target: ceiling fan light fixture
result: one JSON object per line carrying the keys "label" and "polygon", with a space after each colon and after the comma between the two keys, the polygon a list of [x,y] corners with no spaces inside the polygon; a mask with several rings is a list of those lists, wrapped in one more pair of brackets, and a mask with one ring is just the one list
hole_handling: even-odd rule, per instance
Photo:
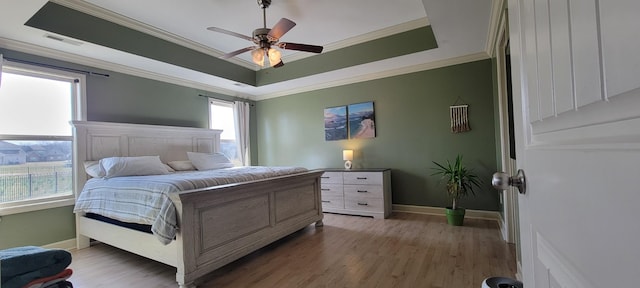
{"label": "ceiling fan light fixture", "polygon": [[315,53],[321,53],[323,49],[322,46],[285,42],[279,42],[281,37],[294,27],[296,23],[286,18],[282,18],[271,28],[267,28],[266,23],[266,10],[270,5],[273,0],[257,0],[258,5],[263,9],[263,27],[255,29],[251,37],[217,27],[208,27],[207,30],[218,32],[243,39],[253,42],[256,46],[243,48],[226,54],[221,57],[223,59],[228,59],[251,50],[252,61],[261,67],[264,67],[265,58],[269,58],[269,63],[271,67],[276,68],[284,66],[284,63],[281,58],[281,53],[278,49],[272,48],[272,46],[287,50],[294,50]]}
{"label": "ceiling fan light fixture", "polygon": [[270,66],[274,67],[275,66],[280,63],[281,63],[281,52],[274,48],[269,48],[268,52],[268,56],[270,64]]}
{"label": "ceiling fan light fixture", "polygon": [[264,66],[264,51],[262,48],[258,48],[251,51],[252,59],[254,63],[262,67]]}

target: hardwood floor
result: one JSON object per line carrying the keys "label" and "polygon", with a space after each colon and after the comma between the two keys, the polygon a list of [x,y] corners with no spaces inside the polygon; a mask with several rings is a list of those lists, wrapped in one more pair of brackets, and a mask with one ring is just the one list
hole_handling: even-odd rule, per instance
{"label": "hardwood floor", "polygon": [[[478,288],[485,278],[492,276],[514,277],[516,271],[514,247],[501,239],[496,221],[465,219],[465,226],[455,227],[447,225],[445,217],[403,213],[394,213],[390,219],[374,219],[366,217],[325,214],[324,227],[315,229],[312,225],[218,270],[208,275],[198,287],[403,287],[461,287]],[[175,280],[175,268],[137,256],[103,244],[98,244],[89,248],[72,252],[73,260],[71,267],[74,271],[71,281],[76,288],[99,287],[177,287]]]}

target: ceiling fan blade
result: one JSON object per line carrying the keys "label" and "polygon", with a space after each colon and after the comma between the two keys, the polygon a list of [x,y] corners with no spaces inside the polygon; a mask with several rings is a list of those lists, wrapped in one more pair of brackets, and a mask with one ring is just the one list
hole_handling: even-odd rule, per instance
{"label": "ceiling fan blade", "polygon": [[251,41],[253,41],[253,38],[248,36],[231,31],[224,29],[216,27],[208,27],[207,30],[208,30],[225,34],[237,37],[243,39]]}
{"label": "ceiling fan blade", "polygon": [[317,53],[321,53],[323,49],[323,46],[312,45],[295,43],[286,42],[282,42],[277,44],[277,46],[283,49],[290,50],[295,50],[307,52]]}
{"label": "ceiling fan blade", "polygon": [[275,39],[279,39],[296,25],[296,23],[286,18],[282,18],[281,20],[276,23],[267,35],[269,37]]}
{"label": "ceiling fan blade", "polygon": [[244,48],[228,53],[221,57],[223,59],[228,59],[240,54],[250,51],[256,48],[257,47],[250,46],[252,47],[248,47]]}

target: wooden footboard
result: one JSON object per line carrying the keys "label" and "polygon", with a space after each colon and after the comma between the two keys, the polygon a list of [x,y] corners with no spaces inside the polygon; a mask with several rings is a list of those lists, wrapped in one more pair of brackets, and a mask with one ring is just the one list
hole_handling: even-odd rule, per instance
{"label": "wooden footboard", "polygon": [[176,205],[182,226],[176,240],[179,259],[185,260],[178,263],[177,280],[181,287],[192,287],[197,279],[214,270],[315,222],[321,227],[323,217],[320,198],[320,176],[323,171],[314,171],[306,173],[250,182],[182,192],[171,196]]}
{"label": "wooden footboard", "polygon": [[92,238],[127,251],[173,266],[177,268],[176,279],[180,287],[195,287],[199,278],[227,264],[313,223],[321,227],[323,218],[320,196],[320,177],[324,171],[311,171],[304,173],[288,176],[182,192],[171,195],[177,209],[180,227],[175,241],[164,247],[153,235],[91,219],[78,215],[77,220],[79,238],[85,239],[88,247],[88,239]]}

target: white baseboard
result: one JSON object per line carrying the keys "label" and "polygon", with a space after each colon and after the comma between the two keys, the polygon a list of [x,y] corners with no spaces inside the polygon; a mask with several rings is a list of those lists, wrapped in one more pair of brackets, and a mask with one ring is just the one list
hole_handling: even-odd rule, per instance
{"label": "white baseboard", "polygon": [[58,249],[71,250],[76,248],[76,238],[72,238],[72,239],[65,240],[58,242],[52,243],[45,245],[42,246],[42,248],[53,249]]}
{"label": "white baseboard", "polygon": [[517,270],[516,275],[515,275],[517,280],[522,282],[524,281],[522,275],[522,269],[521,262],[519,261],[517,261]]}
{"label": "white baseboard", "polygon": [[[446,209],[441,207],[419,206],[412,205],[392,204],[392,211],[397,212],[401,212],[423,214],[442,216],[446,216]],[[465,217],[470,218],[477,219],[492,220],[497,221],[501,226],[502,218],[498,211],[491,211],[475,210],[467,209],[465,213]]]}
{"label": "white baseboard", "polygon": [[504,240],[508,243],[510,243],[509,239],[508,238],[508,233],[506,224],[504,218],[500,214],[498,211],[499,221],[498,219],[499,229],[500,229],[503,240]]}

